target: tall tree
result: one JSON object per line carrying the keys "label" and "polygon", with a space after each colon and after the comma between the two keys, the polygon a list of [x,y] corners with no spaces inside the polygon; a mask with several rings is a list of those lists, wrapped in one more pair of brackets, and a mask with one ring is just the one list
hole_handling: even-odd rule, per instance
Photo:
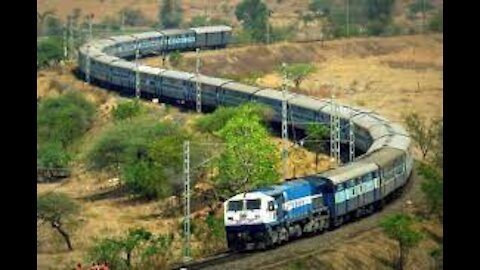
{"label": "tall tree", "polygon": [[243,27],[251,36],[255,41],[266,41],[266,35],[269,13],[267,6],[260,0],[242,0],[236,7],[235,14],[237,18],[241,23]]}
{"label": "tall tree", "polygon": [[[443,148],[443,125],[441,120],[433,120],[429,126],[425,119],[416,113],[411,113],[405,117],[405,121],[408,129],[412,137],[418,145],[422,153],[424,160],[430,152],[435,143],[437,135],[442,134],[442,150]],[[441,134],[439,129],[442,129]]]}
{"label": "tall tree", "polygon": [[175,0],[163,0],[163,3],[161,9],[160,7],[159,17],[160,25],[164,28],[171,28],[178,27],[180,24],[182,20],[182,16],[181,1]]}
{"label": "tall tree", "polygon": [[414,221],[412,217],[403,213],[399,213],[388,217],[383,220],[380,224],[384,231],[387,235],[398,243],[399,247],[399,254],[398,258],[396,262],[396,269],[404,269],[407,261],[408,255],[410,250],[417,245],[421,240],[423,236],[420,232],[416,231],[413,227]]}
{"label": "tall tree", "polygon": [[51,227],[59,233],[63,238],[69,250],[73,250],[70,233],[64,228],[65,223],[72,221],[74,216],[79,212],[79,207],[77,203],[67,195],[63,193],[48,193],[37,196],[37,219],[43,223],[49,223]]}
{"label": "tall tree", "polygon": [[218,161],[219,171],[216,181],[221,193],[227,196],[240,191],[244,192],[257,187],[277,183],[280,178],[276,168],[279,162],[279,155],[278,150],[274,144],[269,140],[266,128],[262,126],[260,117],[253,112],[249,106],[246,106],[236,115],[232,117],[220,131],[220,135],[224,139],[226,146],[225,150],[220,157]]}
{"label": "tall tree", "polygon": [[280,66],[279,70],[281,73],[286,72],[287,78],[293,81],[295,85],[295,88],[299,89],[300,85],[305,78],[310,74],[316,70],[316,68],[314,65],[306,63],[294,63],[296,64],[291,64],[286,66],[285,68],[281,67]]}

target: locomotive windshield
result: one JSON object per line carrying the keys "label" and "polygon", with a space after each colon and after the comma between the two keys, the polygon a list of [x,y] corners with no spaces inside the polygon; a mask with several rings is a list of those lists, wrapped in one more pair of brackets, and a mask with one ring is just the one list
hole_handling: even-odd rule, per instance
{"label": "locomotive windshield", "polygon": [[243,206],[243,201],[230,201],[228,204],[228,210],[231,211],[238,211],[242,210]]}
{"label": "locomotive windshield", "polygon": [[261,207],[261,201],[257,199],[255,200],[247,200],[246,202],[246,206],[248,210],[260,209]]}

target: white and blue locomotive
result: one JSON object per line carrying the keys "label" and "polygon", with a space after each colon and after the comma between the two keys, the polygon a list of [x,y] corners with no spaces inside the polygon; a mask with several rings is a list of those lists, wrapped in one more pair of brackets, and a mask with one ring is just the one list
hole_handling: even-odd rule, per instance
{"label": "white and blue locomotive", "polygon": [[309,233],[315,233],[340,226],[345,222],[372,213],[397,194],[405,184],[410,174],[407,165],[412,161],[404,162],[407,158],[412,159],[403,150],[387,147],[385,151],[372,153],[360,160],[321,174],[308,176],[288,181],[282,184],[239,194],[227,200],[224,204],[224,219],[228,245],[229,249],[237,251],[247,249],[262,249],[274,246]]}

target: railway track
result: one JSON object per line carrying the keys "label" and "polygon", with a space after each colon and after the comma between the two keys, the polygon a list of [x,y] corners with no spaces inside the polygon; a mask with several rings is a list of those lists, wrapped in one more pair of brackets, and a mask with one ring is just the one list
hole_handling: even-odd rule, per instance
{"label": "railway track", "polygon": [[[221,269],[247,269],[266,270],[273,269],[277,266],[284,265],[291,261],[308,257],[312,255],[320,253],[334,244],[340,241],[344,241],[370,231],[379,230],[378,221],[386,215],[399,210],[403,207],[403,199],[410,195],[418,185],[418,177],[414,170],[407,183],[397,196],[381,210],[357,221],[350,222],[332,231],[328,231],[324,233],[314,236],[300,238],[292,241],[275,249],[254,252],[236,253],[225,251],[210,257],[184,264],[176,264],[170,269],[175,270],[186,269],[190,270],[205,269],[210,269],[214,270]],[[273,259],[267,260],[261,258],[271,258]],[[247,261],[242,264],[242,260]]]}

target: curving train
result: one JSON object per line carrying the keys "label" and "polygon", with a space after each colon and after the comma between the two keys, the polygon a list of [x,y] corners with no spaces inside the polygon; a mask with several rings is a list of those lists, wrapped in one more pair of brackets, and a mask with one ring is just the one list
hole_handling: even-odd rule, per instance
{"label": "curving train", "polygon": [[[228,246],[232,250],[268,248],[305,234],[319,232],[329,228],[335,228],[347,221],[373,212],[381,207],[404,187],[412,171],[413,159],[411,152],[412,143],[408,133],[400,126],[366,109],[341,105],[337,112],[340,116],[341,140],[348,140],[350,127],[354,130],[356,149],[363,153],[354,161],[338,168],[319,174],[303,177],[272,186],[237,195],[224,202],[224,217]],[[202,107],[237,106],[248,101],[266,104],[274,110],[273,121],[279,122],[281,118],[282,93],[273,89],[245,85],[229,80],[201,75],[197,77],[191,73],[137,65],[126,60],[138,53],[143,56],[178,50],[184,51],[199,48],[215,49],[224,47],[229,43],[232,28],[226,26],[210,26],[180,30],[174,29],[119,36],[92,41],[79,48],[79,68],[82,74],[93,83],[119,91],[133,94],[138,83],[143,97],[155,98],[181,103],[187,106],[194,106],[196,101],[196,82],[200,82]],[[306,123],[315,122],[329,124],[332,107],[329,101],[292,93],[287,96],[288,120],[295,129],[304,130]]]}

